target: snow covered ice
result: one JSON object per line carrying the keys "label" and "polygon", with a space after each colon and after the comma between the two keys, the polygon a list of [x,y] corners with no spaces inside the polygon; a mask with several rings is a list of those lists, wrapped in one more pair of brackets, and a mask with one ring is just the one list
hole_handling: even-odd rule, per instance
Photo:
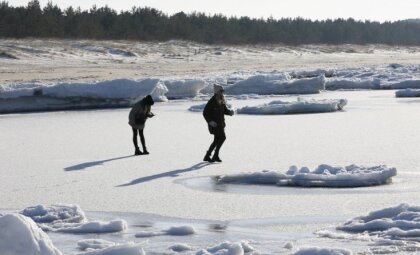
{"label": "snow covered ice", "polygon": [[[259,254],[292,254],[298,252],[322,252],[333,254],[339,250],[356,254],[385,253],[414,254],[420,249],[414,219],[408,218],[419,204],[418,114],[420,105],[416,100],[396,98],[394,89],[417,88],[419,79],[420,50],[415,48],[366,45],[360,46],[230,46],[218,47],[179,41],[159,43],[115,42],[106,41],[0,40],[0,45],[18,59],[0,59],[0,108],[2,112],[74,109],[78,107],[84,111],[70,111],[0,115],[0,147],[1,177],[0,216],[24,211],[37,222],[32,225],[45,229],[45,235],[62,254],[142,254],[195,253],[246,254],[245,241]],[[226,119],[226,141],[221,151],[222,164],[209,164],[201,161],[212,138],[201,115],[186,110],[194,104],[199,112],[212,93],[213,83],[225,86],[228,102],[237,109],[268,104],[273,101],[290,102],[336,102],[340,99],[348,100],[345,110],[335,114],[258,115],[239,114]],[[265,179],[263,169],[288,170],[289,165],[316,166],[323,162],[336,166],[359,165],[380,167],[381,171],[369,174],[374,182],[366,183],[368,177],[356,174],[346,177],[346,187],[330,189],[342,175],[333,173],[335,168],[309,178],[306,170],[297,169],[293,176],[302,175],[308,178],[304,184],[321,185],[315,188],[277,185],[236,185],[215,182],[213,176],[234,176],[241,172],[264,176],[261,181],[272,181],[272,177]],[[126,107],[146,93],[152,93],[158,102],[151,109],[157,116],[149,121],[145,130],[150,156],[132,157],[131,130],[127,123],[128,109],[85,110],[89,108]],[[394,216],[345,224],[346,220],[383,208],[393,208],[400,203],[409,203],[406,211]],[[186,225],[194,229],[193,235],[169,235],[168,229]],[[388,229],[364,231],[378,223]],[[335,226],[344,226],[362,231],[337,230]],[[190,53],[199,48],[206,49],[200,56]],[[398,175],[393,175],[391,168],[384,165],[398,168]],[[347,48],[355,49],[352,54],[344,53]],[[144,238],[135,238],[138,233],[144,233]],[[286,176],[287,171],[274,172]]]}
{"label": "snow covered ice", "polygon": [[284,101],[278,100],[270,102],[266,104],[255,106],[247,106],[237,109],[237,114],[290,114],[309,113],[313,113],[332,112],[342,110],[347,103],[347,100],[343,99],[337,100],[303,100],[299,97],[297,101]]}
{"label": "snow covered ice", "polygon": [[404,90],[399,90],[395,92],[396,97],[420,97],[420,89],[402,89]]}
{"label": "snow covered ice", "polygon": [[326,187],[359,187],[385,184],[391,182],[391,178],[396,175],[397,172],[395,168],[389,168],[385,166],[363,167],[364,166],[351,165],[344,167],[334,167],[324,164],[311,171],[306,166],[299,169],[295,166],[291,166],[285,173],[274,171],[265,171],[259,172],[228,175],[224,175],[217,177],[217,183],[224,183],[249,184],[268,184],[282,186]]}

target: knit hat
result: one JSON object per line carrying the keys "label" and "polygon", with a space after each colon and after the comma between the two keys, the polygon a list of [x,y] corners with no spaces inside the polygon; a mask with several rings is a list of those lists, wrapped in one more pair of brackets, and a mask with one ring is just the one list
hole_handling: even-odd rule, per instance
{"label": "knit hat", "polygon": [[223,86],[222,86],[215,84],[213,85],[214,89],[214,94],[215,94],[221,91],[222,93],[224,90]]}
{"label": "knit hat", "polygon": [[147,95],[144,99],[145,103],[148,105],[153,105],[154,103],[154,101],[151,95]]}

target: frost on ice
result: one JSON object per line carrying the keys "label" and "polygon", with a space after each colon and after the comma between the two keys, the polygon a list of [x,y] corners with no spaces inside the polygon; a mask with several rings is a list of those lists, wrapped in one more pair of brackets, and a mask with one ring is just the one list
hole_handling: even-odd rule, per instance
{"label": "frost on ice", "polygon": [[299,98],[297,101],[284,101],[278,100],[270,102],[271,103],[255,106],[247,106],[237,109],[237,114],[290,114],[309,113],[313,113],[332,112],[342,110],[347,103],[347,100],[343,99],[335,100],[303,100]]}
{"label": "frost on ice", "polygon": [[291,166],[287,172],[283,173],[276,171],[271,171],[265,170],[261,172],[245,173],[230,175],[226,175],[218,176],[216,179],[218,183],[252,184],[287,186],[321,187],[357,187],[379,185],[390,183],[392,177],[396,175],[397,171],[395,168],[389,168],[383,165],[368,167],[354,165],[350,165],[345,167],[335,167],[324,164],[318,166],[315,170],[311,171],[306,166],[299,169],[295,166]]}
{"label": "frost on ice", "polygon": [[0,240],[1,254],[8,255],[21,255],[25,254],[38,255],[60,255],[62,254],[53,244],[47,234],[44,233],[36,224],[33,220],[25,216],[18,214],[6,214],[0,218]]}
{"label": "frost on ice", "polygon": [[399,90],[395,92],[396,97],[420,97],[420,89],[402,89],[404,90]]}
{"label": "frost on ice", "polygon": [[49,206],[39,205],[26,208],[20,213],[33,219],[45,231],[50,231],[70,233],[102,233],[119,232],[127,229],[127,223],[123,220],[115,220],[108,222],[93,221],[89,222],[84,213],[78,205],[72,205],[58,204]]}

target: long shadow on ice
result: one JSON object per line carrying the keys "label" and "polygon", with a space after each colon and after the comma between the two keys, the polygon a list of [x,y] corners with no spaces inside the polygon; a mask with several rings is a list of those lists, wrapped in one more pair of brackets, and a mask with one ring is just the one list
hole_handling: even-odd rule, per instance
{"label": "long shadow on ice", "polygon": [[72,171],[79,170],[83,170],[87,168],[92,167],[99,165],[102,165],[107,162],[123,159],[127,158],[134,157],[134,155],[129,155],[131,156],[125,156],[119,157],[103,160],[88,162],[83,163],[79,164],[64,168],[65,171]]}
{"label": "long shadow on ice", "polygon": [[162,173],[143,177],[133,180],[131,182],[124,184],[119,185],[116,187],[122,187],[134,185],[146,182],[165,177],[175,177],[182,173],[198,170],[206,166],[211,165],[210,163],[206,162],[201,162],[199,163],[187,168],[174,170],[172,171]]}

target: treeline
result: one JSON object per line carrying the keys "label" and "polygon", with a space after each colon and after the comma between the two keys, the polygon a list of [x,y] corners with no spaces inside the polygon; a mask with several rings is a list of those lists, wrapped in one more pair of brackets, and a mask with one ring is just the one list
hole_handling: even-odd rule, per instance
{"label": "treeline", "polygon": [[182,12],[171,15],[167,15],[156,9],[145,7],[134,7],[129,11],[118,12],[106,6],[98,8],[94,6],[89,10],[82,10],[78,8],[69,7],[63,10],[51,2],[42,9],[38,0],[31,0],[26,7],[11,7],[7,1],[0,2],[0,38],[23,38],[27,37],[46,38],[97,39],[120,39],[150,41],[161,41],[173,39],[179,39],[211,44],[217,43],[234,44],[273,43],[282,43],[294,45],[301,44],[337,44],[350,43],[355,44],[378,43],[394,45],[420,45],[420,22],[411,21],[383,22],[357,21],[353,19],[343,19],[316,21],[300,18],[285,18],[277,20],[272,18],[264,19],[255,19],[247,17],[228,17],[221,15],[214,15],[210,16],[203,13],[197,13],[186,14]]}

